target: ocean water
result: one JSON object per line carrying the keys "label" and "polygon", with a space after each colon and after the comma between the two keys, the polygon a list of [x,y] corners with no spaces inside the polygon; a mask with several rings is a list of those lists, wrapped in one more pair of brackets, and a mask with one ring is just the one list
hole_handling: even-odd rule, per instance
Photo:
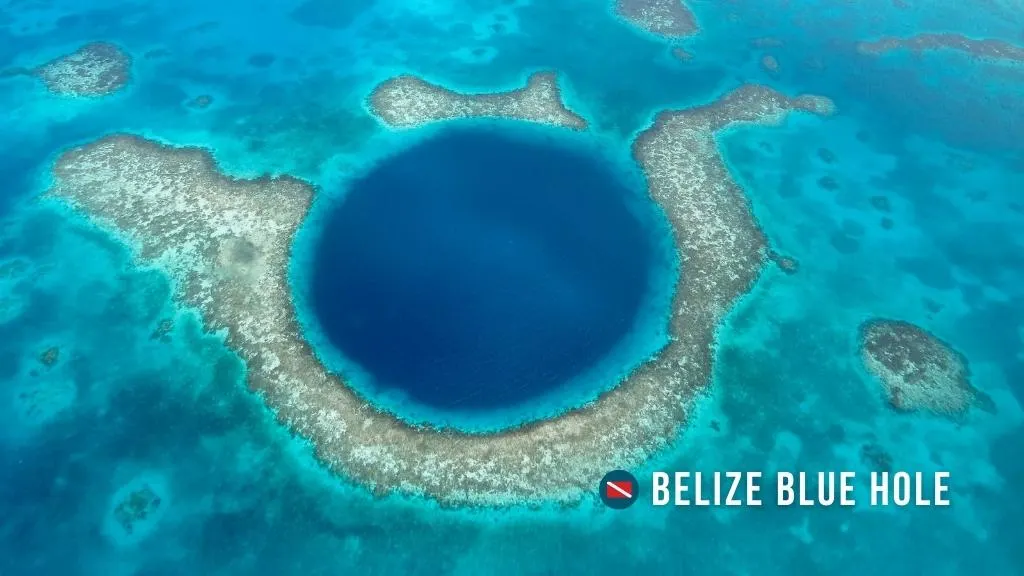
{"label": "ocean water", "polygon": [[[854,48],[860,40],[948,31],[1024,45],[1024,10],[1011,0],[971,3],[923,0],[690,2],[702,30],[681,44],[694,58],[678,61],[667,43],[616,19],[609,2],[584,1],[180,2],[5,0],[0,5],[0,67],[34,67],[94,40],[114,41],[133,56],[133,80],[123,92],[93,101],[49,95],[33,78],[15,74],[0,80],[0,574],[525,574],[646,572],[668,574],[1024,574],[1024,507],[1017,491],[1024,478],[1024,68],[1011,62],[979,60],[948,50],[867,57]],[[952,507],[944,508],[656,508],[644,503],[616,512],[589,500],[572,509],[449,510],[415,497],[378,497],[321,469],[306,442],[290,435],[244,385],[244,365],[217,334],[205,333],[195,311],[178,307],[163,272],[138,266],[127,248],[76,214],[39,200],[61,150],[113,132],[133,132],[174,144],[206,146],[232,175],[292,174],[316,183],[324,215],[353,180],[403,143],[366,113],[365,98],[381,80],[408,71],[459,90],[492,91],[516,86],[535,69],[557,69],[570,107],[589,119],[595,137],[615,162],[628,155],[629,142],[660,110],[702,104],[747,81],[833,98],[839,113],[827,119],[794,116],[780,126],[731,129],[717,142],[774,249],[801,263],[794,276],[770,268],[722,326],[712,392],[685,433],[636,475],[655,470],[871,470],[870,454],[885,453],[899,470],[950,471]],[[994,413],[972,411],[964,422],[892,411],[856,356],[856,327],[875,315],[915,321],[961,351],[970,361],[973,384],[993,399]],[[128,534],[117,529],[115,502],[142,484],[158,511]],[[214,98],[205,110],[185,105],[204,93]],[[315,246],[313,230],[302,230],[298,246]],[[766,53],[780,63],[775,73],[760,67]],[[40,360],[54,346],[60,355],[50,367]]]}
{"label": "ocean water", "polygon": [[659,249],[673,242],[667,226],[637,178],[627,180],[596,150],[581,151],[549,140],[564,131],[534,128],[524,122],[444,130],[383,160],[349,185],[310,234],[316,237],[312,261],[293,274],[308,277],[309,329],[323,332],[320,357],[345,354],[340,370],[349,365],[364,378],[348,376],[374,403],[408,419],[431,408],[442,416],[413,419],[458,424],[459,416],[475,422],[502,414],[493,429],[545,413],[553,415],[592,399],[611,384],[598,385],[612,364],[624,373],[654,353],[666,342],[668,302],[654,286],[674,285],[676,267],[671,252]]}

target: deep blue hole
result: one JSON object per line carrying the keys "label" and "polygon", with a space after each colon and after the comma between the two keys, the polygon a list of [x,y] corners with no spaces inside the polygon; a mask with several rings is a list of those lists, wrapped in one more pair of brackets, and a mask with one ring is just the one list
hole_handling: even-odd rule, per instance
{"label": "deep blue hole", "polygon": [[328,216],[316,250],[311,280],[311,305],[323,333],[345,358],[359,365],[382,391],[396,388],[425,406],[442,409],[489,409],[513,406],[553,391],[596,364],[630,333],[649,290],[656,243],[636,211],[643,198],[598,157],[548,142],[515,138],[484,129],[449,129],[383,162],[355,183]]}

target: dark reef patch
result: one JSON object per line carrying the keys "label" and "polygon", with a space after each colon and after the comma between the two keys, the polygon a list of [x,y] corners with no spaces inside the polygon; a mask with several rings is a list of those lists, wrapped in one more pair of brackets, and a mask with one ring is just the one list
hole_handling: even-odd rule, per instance
{"label": "dark reef patch", "polygon": [[772,261],[785,273],[791,275],[796,274],[799,270],[799,262],[795,259],[791,257],[783,255],[774,250],[769,250],[767,254],[768,258]]}
{"label": "dark reef patch", "polygon": [[833,233],[830,237],[830,243],[840,254],[852,254],[858,252],[860,248],[860,243],[856,238],[852,237],[842,231]]}
{"label": "dark reef patch", "polygon": [[824,176],[819,178],[817,182],[819,187],[822,189],[830,191],[835,191],[839,189],[839,184],[837,180],[832,176]]}
{"label": "dark reef patch", "polygon": [[441,409],[492,409],[519,405],[557,389],[600,363],[631,332],[651,287],[656,242],[637,214],[635,200],[642,197],[595,157],[538,139],[526,140],[483,129],[450,128],[383,161],[351,186],[342,202],[327,216],[311,270],[310,302],[324,336],[345,358],[363,369],[381,392],[398,390],[420,404]]}
{"label": "dark reef patch", "polygon": [[862,445],[860,454],[863,461],[868,465],[872,471],[881,472],[891,472],[893,468],[893,463],[892,456],[881,446],[873,441]]}
{"label": "dark reef patch", "polygon": [[841,230],[846,235],[855,238],[863,237],[866,231],[863,225],[851,219],[844,219],[841,223]]}
{"label": "dark reef patch", "polygon": [[308,0],[291,12],[290,16],[297,23],[305,26],[326,28],[336,30],[347,28],[371,3],[358,0],[340,3],[332,0]]}
{"label": "dark reef patch", "polygon": [[275,62],[276,58],[273,54],[265,53],[259,53],[251,56],[248,60],[248,65],[258,68],[267,68]]}
{"label": "dark reef patch", "polygon": [[922,302],[927,311],[931,314],[936,314],[942,311],[944,307],[941,303],[929,298],[922,298]]}
{"label": "dark reef patch", "polygon": [[39,362],[45,367],[50,368],[57,364],[60,357],[60,347],[52,346],[43,351],[38,358]]}
{"label": "dark reef patch", "polygon": [[930,288],[938,290],[951,290],[958,286],[951,268],[943,262],[924,258],[918,258],[904,257],[897,260],[899,267],[916,278],[924,285]]}
{"label": "dark reef patch", "polygon": [[192,109],[207,109],[213,102],[213,98],[211,95],[203,94],[191,99],[185,104],[186,107]]}
{"label": "dark reef patch", "polygon": [[874,195],[869,200],[871,206],[877,210],[887,213],[891,211],[891,203],[887,196],[880,195]]}

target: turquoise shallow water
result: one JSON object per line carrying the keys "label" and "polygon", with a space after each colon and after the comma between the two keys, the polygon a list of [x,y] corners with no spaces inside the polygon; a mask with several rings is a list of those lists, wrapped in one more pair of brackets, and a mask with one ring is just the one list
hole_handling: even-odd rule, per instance
{"label": "turquoise shallow water", "polygon": [[[50,96],[29,77],[0,78],[0,171],[0,495],[0,574],[593,574],[626,570],[673,574],[1022,573],[1022,506],[1015,488],[1023,481],[1024,321],[1024,74],[1019,66],[976,62],[951,51],[871,58],[856,53],[854,42],[883,35],[948,30],[1020,43],[1024,15],[1010,2],[966,6],[953,2],[839,2],[692,3],[703,32],[683,43],[695,58],[679,63],[662,43],[613,18],[604,2],[368,2],[341,9],[326,2],[224,3],[61,2],[9,0],[0,5],[0,66],[35,66],[95,39],[117,42],[134,55],[134,78],[127,91],[95,102]],[[642,503],[624,512],[607,511],[589,500],[574,510],[452,511],[416,499],[376,498],[321,471],[306,445],[283,430],[244,386],[242,364],[215,335],[204,334],[191,311],[175,309],[163,274],[134,266],[127,249],[74,215],[37,203],[59,150],[113,131],[132,131],[174,143],[205,145],[232,174],[291,173],[331,191],[394,143],[363,109],[372,85],[398,72],[413,72],[461,89],[494,90],[519,85],[529,71],[559,69],[570,106],[590,119],[600,137],[622,148],[660,109],[706,102],[745,81],[763,82],[787,92],[813,92],[833,98],[841,111],[831,119],[793,118],[780,127],[733,129],[719,144],[775,249],[801,262],[796,276],[770,270],[724,325],[713,393],[688,433],[648,469],[868,470],[863,447],[880,446],[900,469],[950,471],[954,505],[945,509],[655,509]],[[872,315],[915,321],[954,345],[970,359],[974,384],[992,397],[998,413],[973,412],[965,423],[890,412],[855,356],[856,326]],[[142,480],[157,490],[162,513],[128,537],[109,526],[113,498]],[[61,348],[57,364],[46,370],[37,359],[51,345]],[[768,51],[781,63],[777,74],[763,72],[758,59]],[[183,105],[202,93],[215,99],[205,111]],[[750,42],[767,36],[783,45],[761,49]],[[871,205],[873,195],[889,199],[888,213]],[[174,318],[174,329],[162,339],[160,321]]]}

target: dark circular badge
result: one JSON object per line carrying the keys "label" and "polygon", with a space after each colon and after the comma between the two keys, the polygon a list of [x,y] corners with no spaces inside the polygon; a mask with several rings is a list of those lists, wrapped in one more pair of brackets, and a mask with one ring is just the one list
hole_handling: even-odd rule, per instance
{"label": "dark circular badge", "polygon": [[624,509],[633,505],[639,498],[640,487],[635,477],[627,471],[617,470],[607,473],[601,480],[599,487],[599,497],[605,505],[613,509]]}

